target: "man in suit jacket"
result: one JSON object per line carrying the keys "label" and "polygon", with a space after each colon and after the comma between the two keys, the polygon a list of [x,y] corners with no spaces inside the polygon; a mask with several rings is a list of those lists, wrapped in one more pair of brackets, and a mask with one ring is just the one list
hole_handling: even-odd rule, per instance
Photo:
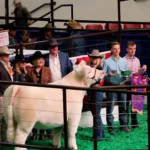
{"label": "man in suit jacket", "polygon": [[49,46],[50,52],[47,56],[46,54],[45,61],[45,66],[50,67],[52,74],[52,81],[55,81],[60,79],[72,71],[73,69],[71,61],[70,62],[69,58],[68,54],[67,54],[63,52],[58,51],[58,44],[56,39],[55,38],[51,38],[50,43],[49,41]]}
{"label": "man in suit jacket", "polygon": [[[14,51],[9,50],[7,46],[0,46],[0,80],[5,81],[12,81],[12,77],[13,73],[11,68],[10,65],[9,60],[10,62],[10,54],[14,53],[12,52]],[[0,142],[6,142],[6,124],[2,113],[3,101],[3,96],[4,92],[9,85],[10,84],[1,84],[0,82]]]}
{"label": "man in suit jacket", "polygon": [[[72,71],[73,69],[71,61],[70,62],[69,58],[68,54],[67,54],[63,52],[59,52],[58,49],[58,44],[56,39],[55,38],[51,38],[49,42],[49,47],[50,53],[45,56],[45,66],[50,68],[52,75],[52,82],[59,80],[66,75]],[[51,130],[47,130],[47,135],[48,133],[50,138],[52,133]]]}

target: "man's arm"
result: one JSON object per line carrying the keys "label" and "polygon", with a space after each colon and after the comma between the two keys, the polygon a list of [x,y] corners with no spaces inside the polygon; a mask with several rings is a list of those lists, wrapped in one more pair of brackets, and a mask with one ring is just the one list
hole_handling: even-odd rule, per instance
{"label": "man's arm", "polygon": [[138,69],[139,67],[139,71],[142,75],[142,73],[146,72],[147,68],[147,65],[144,64],[144,66],[143,64],[141,68],[140,60],[138,58],[138,67],[139,65]]}
{"label": "man's arm", "polygon": [[108,66],[106,61],[104,59],[103,65],[103,69],[105,73],[105,75],[108,75]]}
{"label": "man's arm", "polygon": [[67,61],[67,73],[70,73],[73,69],[72,63],[70,59],[69,61],[69,57],[67,53],[66,55],[67,59],[66,57]]}
{"label": "man's arm", "polygon": [[[23,8],[23,12],[24,16],[28,17],[26,18],[31,18],[31,13],[26,9],[28,8]],[[34,21],[28,20],[28,25],[32,24],[33,22]]]}

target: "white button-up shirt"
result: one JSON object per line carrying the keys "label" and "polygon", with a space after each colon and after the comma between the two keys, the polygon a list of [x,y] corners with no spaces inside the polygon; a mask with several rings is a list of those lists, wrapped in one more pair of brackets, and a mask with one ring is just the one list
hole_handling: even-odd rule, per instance
{"label": "white button-up shirt", "polygon": [[52,76],[52,82],[59,80],[62,78],[61,67],[59,58],[58,53],[56,57],[55,57],[50,54],[50,58],[49,56],[50,60],[49,58],[50,64],[50,66],[49,66],[51,70]]}

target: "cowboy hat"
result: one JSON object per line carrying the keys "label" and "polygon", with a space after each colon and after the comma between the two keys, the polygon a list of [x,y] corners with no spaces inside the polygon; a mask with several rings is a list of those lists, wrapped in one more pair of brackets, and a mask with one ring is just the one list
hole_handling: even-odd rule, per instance
{"label": "cowboy hat", "polygon": [[36,51],[33,55],[32,57],[31,55],[32,60],[40,58],[44,58],[43,54],[39,51]]}
{"label": "cowboy hat", "polygon": [[52,27],[53,28],[51,23],[48,23],[42,28],[45,29],[44,32],[51,31]]}
{"label": "cowboy hat", "polygon": [[15,60],[14,59],[13,63],[22,62],[26,62],[24,55],[18,54],[20,55],[16,55]]}
{"label": "cowboy hat", "polygon": [[100,54],[99,50],[94,49],[91,54],[88,54],[89,57],[97,58],[101,58],[102,60],[103,56],[102,54],[101,56],[101,52]]}
{"label": "cowboy hat", "polygon": [[60,43],[59,44],[55,38],[52,38],[50,39],[48,45],[49,43],[49,47],[54,47],[59,45]]}
{"label": "cowboy hat", "polygon": [[14,5],[21,3],[21,0],[14,0],[13,2],[13,6]]}
{"label": "cowboy hat", "polygon": [[51,29],[52,28],[52,24],[51,23],[47,23],[44,27],[46,29]]}
{"label": "cowboy hat", "polygon": [[8,49],[8,47],[6,46],[0,46],[0,55],[10,55],[14,53],[14,50]]}
{"label": "cowboy hat", "polygon": [[70,27],[73,29],[82,29],[82,28],[81,24],[77,22],[74,20],[68,20],[70,21],[63,24]]}

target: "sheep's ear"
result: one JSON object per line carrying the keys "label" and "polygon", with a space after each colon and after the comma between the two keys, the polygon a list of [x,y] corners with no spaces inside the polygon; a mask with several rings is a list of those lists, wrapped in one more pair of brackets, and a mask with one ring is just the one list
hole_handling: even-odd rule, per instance
{"label": "sheep's ear", "polygon": [[78,74],[82,69],[82,67],[78,64],[79,65],[74,65],[74,69]]}
{"label": "sheep's ear", "polygon": [[83,68],[83,66],[87,64],[86,63],[83,59],[81,62],[80,60],[80,63],[76,65],[74,65],[74,70],[78,72],[80,72]]}
{"label": "sheep's ear", "polygon": [[75,70],[79,78],[80,77],[81,78],[85,78],[86,73],[85,75],[86,72],[85,69],[86,66],[84,65],[84,61],[82,65],[82,63],[75,66],[74,65],[74,70]]}
{"label": "sheep's ear", "polygon": [[83,59],[79,64],[80,65],[86,65],[86,63]]}

